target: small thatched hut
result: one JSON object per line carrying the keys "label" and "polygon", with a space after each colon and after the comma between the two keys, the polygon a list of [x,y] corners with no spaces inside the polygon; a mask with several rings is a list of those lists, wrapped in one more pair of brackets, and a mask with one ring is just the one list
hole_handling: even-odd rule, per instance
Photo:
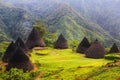
{"label": "small thatched hut", "polygon": [[87,38],[85,36],[84,38],[79,45],[76,51],[79,53],[84,53],[90,46],[90,44]]}
{"label": "small thatched hut", "polygon": [[117,45],[115,44],[117,43],[114,43],[109,52],[110,53],[119,53],[119,49]]}
{"label": "small thatched hut", "polygon": [[9,60],[12,56],[16,49],[16,47],[14,43],[15,42],[11,42],[7,48],[2,58],[3,63],[4,62],[8,62]]}
{"label": "small thatched hut", "polygon": [[34,28],[33,28],[29,36],[28,37],[27,41],[26,42],[27,47],[30,49],[34,48],[35,47],[45,47],[45,43],[43,39],[42,40],[42,36],[41,38],[40,35],[39,31]]}
{"label": "small thatched hut", "polygon": [[97,40],[89,47],[91,48],[87,48],[89,49],[85,52],[86,56],[86,57],[91,58],[95,58],[95,59],[99,58],[103,58],[106,53],[105,49],[101,43]]}
{"label": "small thatched hut", "polygon": [[57,49],[67,49],[68,48],[68,44],[67,41],[62,34],[58,37],[58,38],[54,45],[54,48]]}
{"label": "small thatched hut", "polygon": [[24,72],[29,71],[33,69],[33,66],[28,56],[26,55],[21,47],[18,47],[11,59],[10,59],[6,68],[7,72],[8,71],[12,68],[24,69],[23,70]]}
{"label": "small thatched hut", "polygon": [[20,46],[24,51],[26,54],[28,51],[28,49],[26,45],[22,39],[18,37],[18,38],[15,43],[16,46]]}

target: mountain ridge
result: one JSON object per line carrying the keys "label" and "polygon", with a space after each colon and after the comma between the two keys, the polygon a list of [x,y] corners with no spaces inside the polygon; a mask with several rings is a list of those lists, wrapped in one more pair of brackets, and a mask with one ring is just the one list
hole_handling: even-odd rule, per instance
{"label": "mountain ridge", "polygon": [[[28,28],[32,26],[28,24],[33,24],[31,23],[33,18],[31,17],[29,13],[28,13],[22,9],[14,7],[15,6],[10,6],[10,8],[7,4],[7,7],[4,2],[4,5],[1,6],[0,4],[0,22],[1,26],[0,27],[2,30],[3,32],[4,30],[5,35],[9,37],[10,39],[9,40],[13,39],[17,39],[17,37],[20,37],[18,36],[23,37],[25,36],[23,35],[26,35],[25,30],[29,29],[28,30],[30,29]],[[30,19],[31,22],[29,22]],[[24,32],[25,34],[23,34]]]}
{"label": "mountain ridge", "polygon": [[[119,42],[117,37],[112,35],[111,34],[110,30],[107,30],[99,24],[98,25],[97,19],[93,19],[90,17],[88,16],[92,16],[87,14],[90,12],[86,12],[85,11],[89,11],[89,9],[85,7],[89,6],[93,6],[92,3],[88,2],[90,4],[83,7],[83,6],[85,3],[85,1],[84,0],[78,1],[80,0],[77,0],[73,3],[78,4],[78,2],[82,2],[80,4],[81,7],[77,7],[77,8],[72,4],[70,4],[74,1],[70,0],[65,0],[64,4],[63,1],[64,0],[59,1],[53,0],[37,1],[39,0],[31,1],[28,2],[27,0],[25,2],[24,0],[19,2],[20,1],[10,0],[4,0],[2,1],[7,1],[7,4],[11,4],[17,8],[22,9],[32,16],[33,17],[37,19],[41,19],[42,20],[47,24],[48,28],[47,28],[50,33],[57,33],[59,35],[61,33],[63,33],[68,39],[72,40],[76,39],[78,40],[82,40],[83,37],[86,36],[91,40],[95,40],[93,39],[97,38],[103,41],[104,42],[109,43],[109,42],[111,43],[115,41]],[[34,22],[35,19],[32,18],[33,20],[30,19],[27,21]],[[28,30],[30,31],[32,27],[24,27],[26,28],[30,29]],[[99,16],[97,14],[98,18],[99,20]],[[30,22],[31,26],[33,25]],[[23,30],[27,30],[28,31],[27,29],[23,29]],[[101,3],[100,1],[97,2]],[[85,8],[86,10],[83,9]],[[84,15],[84,11],[85,13]],[[21,22],[20,24],[22,24]],[[81,8],[82,7],[84,8]]]}

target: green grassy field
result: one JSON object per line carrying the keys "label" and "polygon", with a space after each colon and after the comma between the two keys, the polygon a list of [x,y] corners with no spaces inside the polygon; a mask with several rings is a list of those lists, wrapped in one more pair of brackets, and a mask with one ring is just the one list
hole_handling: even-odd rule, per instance
{"label": "green grassy field", "polygon": [[[8,72],[4,71],[5,69],[5,68],[2,62],[0,60],[0,80],[6,80],[10,79],[14,80],[14,77],[16,80],[16,74],[18,79],[19,80],[54,80],[115,80],[119,78],[120,78],[120,66],[106,67],[105,65],[110,62],[113,62],[115,58],[116,59],[120,59],[120,55],[118,54],[109,54],[104,57],[106,58],[100,59],[96,59],[86,58],[84,54],[80,54],[75,52],[70,49],[59,50],[48,47],[41,49],[37,48],[33,49],[30,53],[31,53],[31,57],[30,58],[35,67],[35,68],[33,71],[25,73],[21,72],[22,71],[15,70]],[[4,42],[5,43],[0,44],[0,58],[1,58],[5,50],[8,43]],[[23,77],[27,77],[26,76],[31,78],[25,78]],[[22,75],[19,75],[20,74]]]}
{"label": "green grassy field", "polygon": [[41,72],[37,79],[36,80],[42,79],[43,80],[83,80],[88,77],[89,77],[89,73],[91,73],[91,72],[96,70],[105,65],[109,62],[111,62],[110,60],[102,59],[95,59],[85,58],[85,55],[83,54],[79,54],[75,52],[74,53],[71,49],[59,50],[53,49],[51,48],[47,48],[43,50],[32,50],[31,56],[31,60],[32,60],[34,64],[35,62],[37,66],[37,70],[39,70]]}

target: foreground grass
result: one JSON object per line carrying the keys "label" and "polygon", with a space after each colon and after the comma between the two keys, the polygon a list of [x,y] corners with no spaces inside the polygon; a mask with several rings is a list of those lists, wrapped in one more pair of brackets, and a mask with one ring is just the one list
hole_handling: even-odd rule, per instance
{"label": "foreground grass", "polygon": [[[31,57],[30,58],[35,65],[35,70],[29,73],[26,73],[24,74],[21,71],[17,73],[17,74],[21,73],[24,75],[20,75],[23,77],[26,76],[33,77],[28,80],[115,80],[119,78],[120,78],[120,68],[119,66],[111,67],[105,67],[106,64],[110,62],[113,62],[114,59],[120,59],[120,56],[117,54],[110,54],[106,55],[106,57],[102,59],[95,59],[85,58],[85,55],[83,54],[79,54],[75,52],[72,51],[72,49],[58,50],[50,48],[41,49],[37,48],[35,49],[34,49],[29,53],[31,53]],[[0,70],[0,80],[5,80],[6,78],[7,75],[8,79],[10,78],[8,77],[14,74],[9,75],[8,73],[12,73],[11,72],[7,72],[7,73],[3,70]],[[1,44],[0,43],[1,47],[0,46],[1,53],[0,53],[2,57],[2,55],[7,47],[5,46],[9,44],[5,42]],[[0,60],[0,66],[3,64]],[[16,78],[16,72],[12,71],[15,73],[14,75]],[[23,78],[19,80],[27,80],[28,78],[27,79],[23,79]],[[4,77],[5,74],[6,76]],[[2,68],[4,69],[6,68]],[[2,66],[3,67],[5,66]]]}
{"label": "foreground grass", "polygon": [[38,65],[38,69],[42,72],[42,76],[39,77],[43,80],[53,80],[55,79],[60,80],[64,79],[62,80],[76,80],[81,78],[81,75],[87,74],[87,73],[91,72],[96,69],[107,64],[108,62],[112,62],[110,60],[100,59],[95,59],[85,58],[85,55],[83,54],[79,54],[75,52],[74,53],[71,49],[59,50],[48,48],[44,50],[33,50],[31,54],[32,54],[31,60]]}
{"label": "foreground grass", "polygon": [[[83,79],[84,80],[86,79],[91,80],[120,80],[120,71],[120,67],[103,67],[99,68],[95,69],[97,70],[93,70],[93,71],[79,77],[82,77]],[[119,78],[119,79],[118,79],[118,78]]]}

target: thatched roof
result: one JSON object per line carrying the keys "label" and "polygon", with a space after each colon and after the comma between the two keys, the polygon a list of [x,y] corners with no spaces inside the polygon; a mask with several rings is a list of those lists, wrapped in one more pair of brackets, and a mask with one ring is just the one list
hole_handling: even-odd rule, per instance
{"label": "thatched roof", "polygon": [[12,56],[16,49],[16,47],[13,41],[12,41],[7,48],[2,58],[3,63],[4,62],[8,62],[9,60]]}
{"label": "thatched roof", "polygon": [[99,58],[103,58],[106,53],[105,49],[101,43],[97,40],[96,40],[85,53],[86,55],[86,57],[91,58],[97,58],[95,59]]}
{"label": "thatched roof", "polygon": [[58,38],[54,45],[54,48],[59,49],[67,49],[68,48],[68,44],[67,41],[62,34],[58,37]]}
{"label": "thatched roof", "polygon": [[7,71],[11,69],[12,68],[24,69],[23,70],[24,72],[29,71],[33,69],[33,66],[28,56],[26,55],[21,47],[18,47],[14,54],[9,61],[6,69]]}
{"label": "thatched roof", "polygon": [[117,45],[115,44],[117,43],[114,43],[109,52],[110,53],[119,53],[119,49]]}
{"label": "thatched roof", "polygon": [[79,53],[84,53],[90,46],[90,44],[87,38],[85,36],[84,38],[80,43],[76,51]]}
{"label": "thatched roof", "polygon": [[40,37],[40,33],[37,31],[39,30],[37,30],[34,28],[33,28],[26,42],[27,47],[30,49],[34,48],[35,47],[45,47],[45,43],[41,36]]}
{"label": "thatched roof", "polygon": [[26,54],[28,51],[28,49],[26,45],[22,39],[18,37],[18,38],[15,43],[16,46],[20,46],[25,52]]}

